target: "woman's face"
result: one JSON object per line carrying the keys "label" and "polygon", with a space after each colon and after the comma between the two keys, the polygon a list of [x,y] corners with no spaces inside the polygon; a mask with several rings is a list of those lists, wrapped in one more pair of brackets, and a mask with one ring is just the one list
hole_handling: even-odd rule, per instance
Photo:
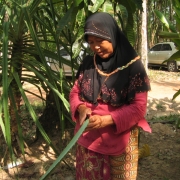
{"label": "woman's face", "polygon": [[109,57],[113,52],[113,48],[112,43],[107,40],[94,36],[90,35],[88,35],[88,39],[87,39],[91,49],[94,53],[100,56],[100,57],[104,59]]}

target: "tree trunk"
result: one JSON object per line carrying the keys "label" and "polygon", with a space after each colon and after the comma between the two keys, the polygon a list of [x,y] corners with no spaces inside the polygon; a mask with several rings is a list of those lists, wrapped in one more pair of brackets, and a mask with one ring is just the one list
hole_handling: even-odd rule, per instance
{"label": "tree trunk", "polygon": [[[53,136],[53,134],[57,131],[55,130],[61,131],[61,126],[60,122],[59,115],[57,108],[52,91],[50,91],[46,96],[46,106],[44,110],[42,115],[40,116],[39,121],[41,124],[43,128],[46,132],[49,135]],[[65,129],[71,128],[75,128],[74,127],[69,121],[70,120],[66,120],[65,123]],[[37,137],[38,139],[41,135],[38,129],[37,130]],[[67,112],[66,116],[70,116],[71,115]],[[62,104],[61,100],[60,103]]]}
{"label": "tree trunk", "polygon": [[142,20],[142,28],[141,32],[142,36],[141,51],[141,58],[143,63],[146,70],[147,71],[148,71],[147,64],[148,63],[147,60],[147,18],[146,13],[147,15],[147,9],[146,11],[147,4],[146,0],[143,0],[143,5]]}
{"label": "tree trunk", "polygon": [[141,13],[140,9],[137,13],[137,36],[136,40],[137,38],[136,43],[136,51],[139,52],[137,53],[141,55],[141,48],[142,36],[141,32],[142,26],[142,17],[141,19],[142,15],[142,11]]}

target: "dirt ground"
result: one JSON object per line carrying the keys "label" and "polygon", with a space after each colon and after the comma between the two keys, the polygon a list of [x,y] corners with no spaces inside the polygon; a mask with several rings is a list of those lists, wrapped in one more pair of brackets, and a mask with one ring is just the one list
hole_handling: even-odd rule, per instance
{"label": "dirt ground", "polygon": [[[173,122],[177,119],[163,120],[159,121],[157,117],[172,115],[172,119],[174,114],[180,114],[180,96],[174,101],[171,100],[173,95],[180,87],[180,76],[175,79],[171,79],[168,73],[167,78],[163,79],[159,78],[159,80],[151,80],[151,90],[148,96],[148,106],[146,118],[148,121],[152,129],[152,134],[140,131],[140,149],[144,146],[149,147],[145,152],[151,151],[149,155],[140,159],[138,169],[138,176],[137,180],[180,180],[180,129],[177,129]],[[38,141],[29,146],[25,151],[26,153],[26,162],[22,162],[17,168],[0,169],[0,180],[9,180],[13,179],[28,180],[38,180],[46,171],[54,161],[56,159],[55,154],[52,149],[47,146],[44,142]],[[74,163],[75,165],[75,146],[69,152],[61,163],[56,167],[52,173],[47,179],[56,180],[75,180],[74,176],[75,172]],[[58,146],[59,144],[59,132],[55,132],[51,138],[54,144]],[[68,143],[73,132],[73,128],[66,133],[66,139]],[[68,163],[68,166],[65,164]],[[22,160],[20,156],[20,160]]]}
{"label": "dirt ground", "polygon": [[174,100],[172,102],[172,98],[175,92],[180,89],[180,77],[175,80],[170,78],[162,79],[158,81],[152,81],[151,84],[152,91],[149,92],[148,99],[148,108],[146,117],[149,122],[152,129],[152,133],[151,134],[144,132],[140,132],[140,146],[141,148],[144,144],[148,144],[150,149],[150,156],[148,156],[139,160],[138,175],[137,180],[180,180],[180,129],[177,129],[175,125],[171,121],[170,119],[166,121],[162,119],[162,122],[156,118],[163,116],[169,116],[175,114],[180,114],[180,95]]}

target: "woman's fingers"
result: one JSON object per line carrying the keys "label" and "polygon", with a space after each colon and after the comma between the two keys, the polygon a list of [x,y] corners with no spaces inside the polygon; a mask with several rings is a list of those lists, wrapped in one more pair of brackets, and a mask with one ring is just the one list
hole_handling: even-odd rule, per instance
{"label": "woman's fingers", "polygon": [[80,125],[82,125],[85,119],[84,118],[80,118],[79,121]]}
{"label": "woman's fingers", "polygon": [[86,129],[86,131],[92,130],[95,129],[101,128],[102,120],[101,116],[97,115],[93,116],[92,115],[89,119],[89,123]]}
{"label": "woman's fingers", "polygon": [[89,108],[85,108],[79,112],[79,121],[80,125],[82,125],[84,121],[88,118],[89,118],[89,117],[91,114],[91,109]]}

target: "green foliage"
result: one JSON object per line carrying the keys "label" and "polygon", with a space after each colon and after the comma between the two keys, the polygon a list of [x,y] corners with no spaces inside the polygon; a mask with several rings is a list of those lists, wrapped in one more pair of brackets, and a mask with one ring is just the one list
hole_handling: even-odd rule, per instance
{"label": "green foliage", "polygon": [[93,3],[93,5],[88,7],[89,10],[93,13],[97,12],[101,6],[102,6],[105,1],[106,0],[94,0]]}
{"label": "green foliage", "polygon": [[158,110],[162,110],[164,108],[162,104],[160,103],[156,105],[156,109]]}
{"label": "green foliage", "polygon": [[[49,40],[58,47],[59,47],[58,37],[56,33],[55,26],[53,19],[48,22],[41,12],[44,6],[44,1],[35,1],[34,3],[24,4],[20,1],[5,2],[5,0],[1,10],[1,16],[0,35],[2,42],[0,45],[0,52],[2,52],[0,59],[0,65],[2,73],[2,95],[0,103],[0,108],[2,116],[0,118],[0,123],[3,134],[12,157],[13,156],[12,143],[12,134],[19,138],[20,142],[20,147],[23,153],[23,141],[22,128],[19,119],[21,112],[20,108],[21,96],[25,104],[29,110],[32,118],[47,142],[54,150],[57,154],[59,152],[54,146],[39,122],[37,117],[25,93],[27,91],[23,87],[23,83],[28,83],[32,84],[38,88],[41,94],[41,89],[42,87],[46,93],[51,89],[54,93],[57,108],[59,111],[59,119],[63,118],[61,114],[64,105],[64,111],[69,111],[69,104],[64,95],[64,88],[65,90],[67,85],[65,81],[61,87],[58,80],[63,78],[56,75],[58,74],[52,72],[45,58],[48,46]],[[43,9],[44,14],[49,14],[50,9]],[[51,55],[55,56],[54,49],[51,49]],[[62,102],[60,106],[59,98]],[[43,96],[39,97],[43,100]],[[51,14],[53,16],[53,10]],[[63,123],[61,125],[63,129]]]}
{"label": "green foliage", "polygon": [[122,30],[125,34],[132,45],[136,44],[135,43],[135,39],[134,24],[134,20],[133,15],[134,15],[136,10],[138,9],[142,10],[142,0],[138,0],[134,1],[128,0],[130,1],[120,1],[114,2],[113,6],[114,8],[114,14],[118,17]]}
{"label": "green foliage", "polygon": [[175,125],[176,125],[177,128],[180,128],[180,115],[178,114],[171,114],[167,116],[163,116],[155,117],[155,116],[148,122],[154,123],[152,122],[158,123],[156,122],[163,123],[171,123]]}
{"label": "green foliage", "polygon": [[[167,61],[173,60],[180,61],[180,42],[179,29],[177,29],[178,26],[176,27],[169,21],[167,19],[164,15],[164,14],[157,10],[154,11],[156,15],[160,20],[166,28],[168,30],[166,31],[160,32],[159,35],[160,37],[172,39],[172,40],[177,46],[178,51],[174,54],[168,59],[165,61],[163,62],[169,62]],[[180,21],[180,2],[176,0],[172,0],[173,8],[175,13],[174,16],[174,20],[175,18],[177,25]],[[180,94],[180,90],[176,93],[174,94],[173,99],[174,99]]]}

